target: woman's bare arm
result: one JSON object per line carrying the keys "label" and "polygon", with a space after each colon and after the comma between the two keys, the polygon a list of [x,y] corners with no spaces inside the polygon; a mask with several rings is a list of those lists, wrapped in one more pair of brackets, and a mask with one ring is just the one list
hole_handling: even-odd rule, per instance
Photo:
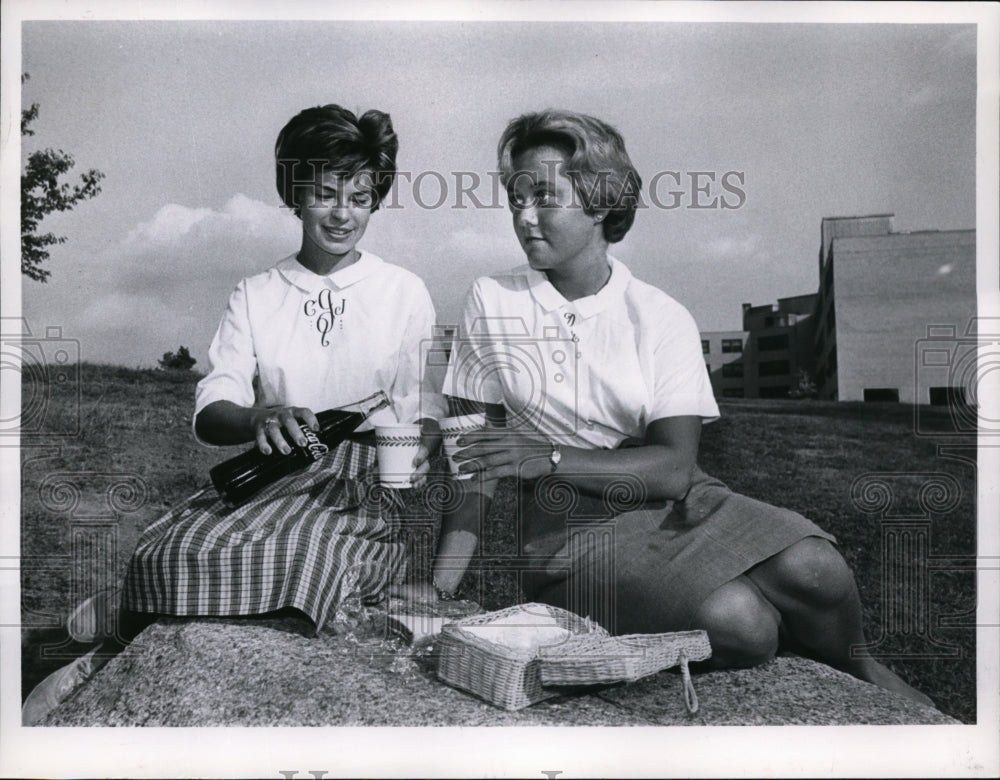
{"label": "woman's bare arm", "polygon": [[[433,568],[433,584],[440,591],[451,596],[457,589],[479,542],[482,524],[488,512],[496,486],[496,479],[488,480],[477,474],[468,480],[452,480],[453,487],[462,494],[457,508],[443,514],[438,546]],[[503,405],[485,405],[463,399],[449,399],[450,413],[455,416],[485,412],[489,426],[502,427],[505,421]]]}
{"label": "woman's bare arm", "polygon": [[212,445],[230,445],[255,442],[263,454],[270,454],[272,446],[286,454],[290,451],[289,441],[305,447],[305,439],[299,427],[299,421],[303,422],[314,431],[319,429],[318,421],[310,409],[302,407],[247,408],[229,401],[219,400],[208,405],[198,413],[195,423],[195,430],[200,439]]}
{"label": "woman's bare arm", "polygon": [[[695,470],[702,422],[698,416],[681,416],[661,419],[651,423],[640,446],[607,450],[560,446],[561,459],[556,471],[559,476],[587,494],[601,496],[606,488],[621,480],[624,475],[641,480],[646,498],[653,500],[679,500],[686,496]],[[552,444],[541,439],[506,430],[467,433],[459,440],[468,442],[469,446],[456,455],[455,460],[464,463],[459,470],[481,474],[488,481],[510,476],[526,479],[536,479],[551,473]]]}

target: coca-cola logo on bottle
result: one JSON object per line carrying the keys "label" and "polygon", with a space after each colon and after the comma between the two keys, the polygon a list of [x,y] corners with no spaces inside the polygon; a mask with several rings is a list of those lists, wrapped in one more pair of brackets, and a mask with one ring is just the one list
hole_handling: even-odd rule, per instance
{"label": "coca-cola logo on bottle", "polygon": [[329,451],[329,449],[319,438],[316,433],[304,425],[299,425],[306,439],[306,444],[304,449],[314,461]]}

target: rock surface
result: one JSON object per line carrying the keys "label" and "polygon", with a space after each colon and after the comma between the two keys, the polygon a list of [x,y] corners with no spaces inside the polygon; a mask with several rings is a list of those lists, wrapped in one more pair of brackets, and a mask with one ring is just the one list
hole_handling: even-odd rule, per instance
{"label": "rock surface", "polygon": [[292,618],[275,619],[165,620],[148,627],[133,643],[48,716],[41,726],[584,726],[958,724],[952,718],[813,661],[793,656],[780,657],[756,669],[705,672],[692,675],[701,707],[694,716],[685,711],[681,675],[671,669],[630,684],[598,688],[554,698],[516,712],[506,712],[437,681],[432,648],[414,649],[386,635],[376,621],[339,635],[324,632],[312,637],[305,624]]}

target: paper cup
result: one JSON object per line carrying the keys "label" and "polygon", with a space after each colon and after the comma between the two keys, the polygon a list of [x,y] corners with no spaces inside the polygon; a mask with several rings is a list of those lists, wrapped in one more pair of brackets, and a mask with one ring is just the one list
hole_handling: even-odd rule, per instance
{"label": "paper cup", "polygon": [[398,424],[375,425],[375,433],[380,481],[382,485],[398,488],[412,488],[411,477],[414,471],[413,461],[417,454],[421,441],[421,424]]}
{"label": "paper cup", "polygon": [[463,433],[483,429],[486,422],[485,413],[475,414],[446,418],[439,421],[442,437],[444,450],[452,475],[459,479],[470,479],[474,473],[459,474],[458,465],[452,456],[463,448],[458,446],[457,441]]}

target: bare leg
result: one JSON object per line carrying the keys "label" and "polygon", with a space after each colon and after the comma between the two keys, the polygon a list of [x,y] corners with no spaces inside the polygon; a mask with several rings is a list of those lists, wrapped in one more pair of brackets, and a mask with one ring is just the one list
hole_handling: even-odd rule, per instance
{"label": "bare leg", "polygon": [[741,576],[721,586],[711,593],[699,607],[692,622],[692,627],[707,631],[713,654],[706,665],[718,668],[755,666],[773,658],[778,647],[779,614],[750,579]]}
{"label": "bare leg", "polygon": [[871,657],[852,656],[851,649],[865,644],[862,622],[862,610],[855,581],[845,561],[830,543],[818,537],[808,537],[752,568],[746,574],[767,600],[780,612],[783,625],[790,634],[817,659],[867,681],[929,706],[934,706],[932,700],[909,685],[886,667]]}

